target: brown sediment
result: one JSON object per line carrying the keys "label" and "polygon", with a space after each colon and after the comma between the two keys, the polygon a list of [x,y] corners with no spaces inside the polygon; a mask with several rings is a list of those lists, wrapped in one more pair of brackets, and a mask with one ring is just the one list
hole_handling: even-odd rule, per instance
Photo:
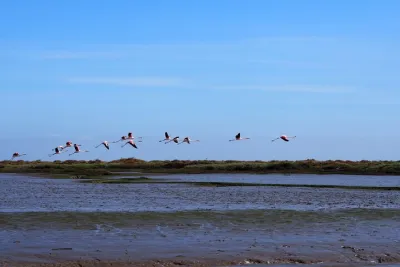
{"label": "brown sediment", "polygon": [[[232,251],[216,250],[208,253],[196,252],[195,248],[189,253],[177,253],[174,255],[169,255],[153,253],[149,250],[154,256],[139,255],[131,252],[126,252],[124,256],[119,259],[112,259],[112,256],[106,256],[102,251],[98,251],[97,256],[77,256],[72,252],[63,253],[60,255],[50,253],[46,255],[42,254],[31,255],[31,259],[27,259],[26,255],[22,255],[26,260],[18,259],[18,256],[6,260],[0,260],[0,266],[31,267],[85,267],[104,266],[125,267],[129,266],[150,267],[166,266],[169,267],[181,266],[202,267],[227,266],[252,265],[265,266],[273,264],[297,264],[317,266],[320,264],[324,266],[362,266],[379,264],[385,266],[384,264],[398,263],[400,267],[400,252],[394,248],[382,247],[381,245],[366,247],[360,247],[333,245],[327,249],[325,245],[320,247],[314,245],[308,246],[292,244],[270,247],[266,250],[249,248],[247,251]],[[297,249],[303,252],[296,252]]]}

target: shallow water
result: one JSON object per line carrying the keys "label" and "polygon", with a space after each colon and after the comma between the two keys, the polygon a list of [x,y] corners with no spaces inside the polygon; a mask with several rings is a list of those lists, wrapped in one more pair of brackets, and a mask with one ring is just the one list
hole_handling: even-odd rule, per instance
{"label": "shallow water", "polygon": [[256,209],[279,209],[310,210],[356,208],[399,208],[400,191],[358,190],[350,190],[315,188],[265,187],[203,187],[180,184],[98,184],[80,183],[76,180],[62,179],[52,179],[34,178],[27,176],[20,176],[0,175],[0,212],[55,211],[127,211],[135,212],[142,211],[172,211],[195,210],[233,210]]}
{"label": "shallow water", "polygon": [[341,175],[331,174],[327,175],[307,174],[293,174],[289,175],[279,174],[173,174],[169,175],[158,175],[153,178],[161,178],[185,181],[204,182],[230,182],[253,183],[276,184],[299,184],[322,185],[334,185],[357,186],[400,186],[400,176],[385,176],[363,175]]}

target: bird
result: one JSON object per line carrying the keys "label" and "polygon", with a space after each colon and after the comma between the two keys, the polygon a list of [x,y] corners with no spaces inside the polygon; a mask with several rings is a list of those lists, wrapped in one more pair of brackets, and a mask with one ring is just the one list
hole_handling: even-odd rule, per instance
{"label": "bird", "polygon": [[185,142],[189,144],[191,143],[189,142],[200,142],[200,140],[192,140],[188,137],[185,137],[183,141],[178,144],[181,144]]}
{"label": "bird", "polygon": [[59,146],[53,149],[55,152],[56,153],[50,154],[49,153],[49,157],[50,157],[54,155],[62,153],[63,147],[61,146]]}
{"label": "bird", "polygon": [[167,141],[171,139],[168,133],[169,132],[165,132],[165,139],[158,141],[160,142]]}
{"label": "bird", "polygon": [[74,149],[76,150],[72,153],[68,155],[70,156],[76,153],[85,152],[90,152],[87,150],[80,150],[79,146],[80,146],[82,145],[74,144]]}
{"label": "bird", "polygon": [[129,144],[133,147],[137,149],[138,149],[138,148],[133,140],[130,140],[123,145],[120,147],[123,147],[128,144]]}
{"label": "bird", "polygon": [[12,160],[17,157],[20,157],[25,155],[27,154],[19,154],[18,152],[14,152],[16,153],[13,153],[11,160]]}
{"label": "bird", "polygon": [[127,140],[128,137],[126,136],[122,136],[119,140],[111,142],[112,143],[116,143],[122,141]]}
{"label": "bird", "polygon": [[285,135],[281,135],[281,136],[276,138],[272,140],[271,141],[273,142],[279,139],[281,139],[286,142],[289,142],[289,138],[296,138],[296,136],[293,136],[289,137]]}
{"label": "bird", "polygon": [[72,142],[71,141],[67,141],[65,145],[62,149],[62,150],[67,148],[72,147]]}
{"label": "bird", "polygon": [[51,150],[55,151],[57,149],[62,151],[64,148],[64,146],[60,146],[62,145],[58,146],[55,148]]}
{"label": "bird", "polygon": [[166,144],[172,141],[178,144],[179,140],[179,136],[177,136],[172,139],[164,143]]}
{"label": "bird", "polygon": [[241,136],[240,132],[234,137],[236,138],[228,141],[237,141],[251,139],[249,138],[241,138]]}
{"label": "bird", "polygon": [[[127,140],[131,140],[135,139],[135,138],[132,133],[133,132],[129,132],[127,138]],[[138,139],[142,139],[142,137],[137,137]],[[141,142],[143,141],[139,141],[137,142]]]}
{"label": "bird", "polygon": [[108,151],[109,149],[109,143],[107,141],[103,141],[103,142],[96,146],[94,147],[97,148],[102,145],[104,145],[104,146]]}
{"label": "bird", "polygon": [[[128,136],[123,136],[118,140],[111,143],[116,143],[122,141],[128,140],[132,140],[136,138],[132,136],[134,135],[130,132],[129,131]],[[140,139],[143,137],[137,137]],[[143,142],[139,140],[138,142]]]}

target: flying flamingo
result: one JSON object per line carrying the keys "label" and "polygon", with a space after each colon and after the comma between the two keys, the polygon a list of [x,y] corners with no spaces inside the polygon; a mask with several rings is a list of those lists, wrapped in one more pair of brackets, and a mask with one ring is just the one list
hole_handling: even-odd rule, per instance
{"label": "flying flamingo", "polygon": [[94,147],[97,148],[102,145],[104,145],[104,146],[108,151],[109,149],[109,143],[107,141],[103,141],[103,142],[96,146]]}
{"label": "flying flamingo", "polygon": [[285,135],[281,135],[281,136],[276,138],[272,140],[271,141],[273,142],[279,139],[281,139],[286,142],[289,142],[289,138],[296,138],[296,136],[293,136],[289,137]]}
{"label": "flying flamingo", "polygon": [[49,158],[50,157],[54,155],[63,153],[62,150],[63,150],[63,146],[59,146],[57,147],[54,149],[52,149],[56,152],[52,154],[49,154]]}
{"label": "flying flamingo", "polygon": [[241,134],[239,133],[234,137],[236,138],[228,141],[237,141],[251,139],[249,138],[241,138]]}
{"label": "flying flamingo", "polygon": [[70,156],[76,153],[85,152],[90,152],[87,150],[80,150],[79,146],[81,145],[75,144],[74,143],[74,147],[75,151],[72,153],[68,155]]}
{"label": "flying flamingo", "polygon": [[127,140],[127,136],[122,136],[119,140],[111,142],[112,143],[116,143],[122,141]]}
{"label": "flying flamingo", "polygon": [[168,140],[170,141],[165,142],[165,144],[166,144],[172,141],[178,144],[179,140],[179,136],[178,136],[174,137],[175,138]]}
{"label": "flying flamingo", "polygon": [[183,141],[178,144],[181,144],[185,142],[189,144],[191,143],[189,142],[200,142],[200,140],[192,140],[188,137],[185,137]]}
{"label": "flying flamingo", "polygon": [[[131,140],[135,139],[135,138],[132,133],[133,132],[129,132],[128,135],[127,140]],[[137,137],[138,139],[142,139],[142,137]],[[137,142],[141,142],[143,141],[139,141]]]}
{"label": "flying flamingo", "polygon": [[138,148],[133,140],[130,140],[123,145],[120,147],[123,147],[128,144],[129,144],[133,147],[137,149],[138,149]]}
{"label": "flying flamingo", "polygon": [[72,142],[71,141],[67,141],[64,147],[62,147],[62,150],[67,148],[72,147]]}
{"label": "flying flamingo", "polygon": [[168,133],[166,131],[165,133],[165,139],[158,141],[161,142],[171,140],[171,139]]}
{"label": "flying flamingo", "polygon": [[[116,143],[122,141],[129,140],[133,140],[134,138],[132,133],[130,132],[129,131],[128,136],[123,136],[118,140],[111,143]],[[141,139],[143,137],[137,137]],[[139,141],[137,142],[141,142],[143,141]]]}
{"label": "flying flamingo", "polygon": [[12,160],[17,157],[20,157],[25,155],[27,154],[19,154],[18,152],[14,152],[16,153],[13,153],[11,160]]}

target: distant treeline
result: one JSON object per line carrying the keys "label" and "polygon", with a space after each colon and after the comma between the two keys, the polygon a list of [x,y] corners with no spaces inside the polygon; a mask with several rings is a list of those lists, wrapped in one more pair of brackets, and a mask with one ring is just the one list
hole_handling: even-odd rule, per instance
{"label": "distant treeline", "polygon": [[150,173],[239,173],[283,173],[338,174],[391,175],[400,175],[400,161],[357,161],[337,160],[319,161],[312,159],[293,161],[239,161],[229,160],[225,161],[205,160],[183,160],[161,161],[160,160],[148,161],[132,158],[109,161],[93,160],[88,161],[78,160],[73,160],[46,162],[40,161],[0,161],[0,172],[5,173],[32,173],[55,174],[70,174],[90,176],[95,176],[110,175],[114,172],[123,171],[136,171]]}

